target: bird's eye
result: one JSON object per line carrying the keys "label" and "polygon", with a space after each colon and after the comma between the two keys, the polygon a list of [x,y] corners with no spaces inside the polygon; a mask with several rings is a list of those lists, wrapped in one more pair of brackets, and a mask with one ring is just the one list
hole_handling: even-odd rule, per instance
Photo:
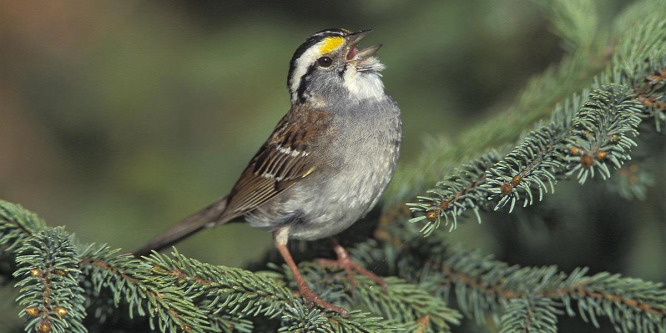
{"label": "bird's eye", "polygon": [[321,67],[327,67],[331,66],[332,62],[332,59],[329,57],[322,57],[317,60],[317,64]]}

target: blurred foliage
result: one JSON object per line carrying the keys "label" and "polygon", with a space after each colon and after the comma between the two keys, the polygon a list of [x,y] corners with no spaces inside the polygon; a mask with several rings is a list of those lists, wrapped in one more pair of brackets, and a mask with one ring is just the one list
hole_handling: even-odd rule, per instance
{"label": "blurred foliage", "polygon": [[[82,4],[56,1],[47,5],[28,2],[5,3],[1,16],[3,51],[0,110],[3,127],[0,136],[0,192],[5,200],[20,202],[56,224],[65,224],[81,237],[132,249],[154,233],[225,193],[290,104],[285,84],[290,54],[311,33],[330,26],[375,29],[368,43],[384,42],[380,56],[388,66],[384,83],[403,109],[405,129],[403,162],[417,155],[424,136],[452,135],[496,104],[506,103],[528,75],[543,68],[560,54],[557,39],[547,32],[540,10],[525,0],[463,2],[387,1],[324,3],[259,1],[255,3],[206,1],[176,2],[100,1]],[[239,265],[269,247],[269,234],[242,226],[228,226],[182,244],[182,250],[205,261]]]}
{"label": "blurred foliage", "polygon": [[[528,77],[560,59],[564,45],[548,31],[549,27],[538,7],[526,0],[411,1],[403,0],[352,2],[258,1],[251,4],[241,1],[101,1],[77,3],[63,2],[4,1],[0,15],[0,38],[3,54],[0,64],[0,197],[38,212],[53,225],[65,225],[84,242],[94,241],[132,250],[166,227],[225,193],[289,105],[286,83],[287,64],[293,51],[307,35],[327,27],[374,28],[367,43],[384,43],[379,55],[388,66],[384,79],[387,89],[402,106],[405,130],[400,174],[411,173],[410,162],[423,151],[423,143],[449,140],[478,120],[508,105]],[[593,197],[602,185],[594,183],[583,190],[576,186],[562,186],[551,198],[533,209],[557,212],[557,220],[533,221],[520,209],[511,216],[496,216],[482,227],[462,228],[449,237],[471,248],[481,248],[506,261],[526,265],[558,264],[564,270],[588,264],[593,272],[607,270],[658,281],[666,276],[663,260],[666,210],[663,189],[646,188],[648,201],[639,204],[612,196],[598,197],[586,203],[569,199],[582,191]],[[202,261],[236,267],[260,257],[271,245],[270,234],[241,225],[232,225],[203,233],[179,245],[181,252]],[[603,1],[604,16],[610,17],[626,4],[621,1]],[[0,326],[8,327],[20,323],[13,308],[0,317]],[[578,225],[573,222],[585,216],[595,216],[592,225]],[[640,213],[644,219],[629,219],[629,206]],[[644,222],[633,226],[630,221],[662,221],[661,225]],[[567,27],[555,27],[564,36]],[[606,223],[621,218],[625,223]]]}

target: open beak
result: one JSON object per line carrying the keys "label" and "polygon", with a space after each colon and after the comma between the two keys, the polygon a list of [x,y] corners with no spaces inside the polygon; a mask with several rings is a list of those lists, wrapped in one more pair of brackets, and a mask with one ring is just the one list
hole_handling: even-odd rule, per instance
{"label": "open beak", "polygon": [[366,48],[359,50],[357,46],[361,39],[368,35],[372,30],[364,30],[355,32],[347,36],[349,50],[346,57],[346,62],[361,62],[375,55],[378,49],[382,46],[381,44],[370,46]]}

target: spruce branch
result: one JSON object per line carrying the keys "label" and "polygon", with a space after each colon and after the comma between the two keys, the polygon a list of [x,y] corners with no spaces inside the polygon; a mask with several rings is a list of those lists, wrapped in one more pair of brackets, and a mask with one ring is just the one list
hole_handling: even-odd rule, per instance
{"label": "spruce branch", "polygon": [[549,292],[547,296],[561,297],[568,315],[574,315],[576,311],[571,303],[571,299],[577,302],[577,312],[584,320],[592,322],[595,327],[599,327],[597,316],[606,316],[619,332],[650,332],[666,330],[666,290],[662,283],[656,283],[634,278],[624,278],[619,275],[602,272],[589,277],[585,276],[587,269],[577,269],[569,275],[567,282],[558,289]]}
{"label": "spruce branch", "polygon": [[333,319],[323,315],[319,309],[309,309],[306,307],[299,307],[295,308],[287,308],[287,310],[282,318],[282,325],[278,332],[296,332],[300,333],[311,332],[337,332],[335,333],[350,332],[370,333],[379,332],[400,332],[413,331],[415,327],[413,324],[400,324],[387,321],[379,317],[374,317],[369,314],[357,310],[350,313],[352,320],[342,317]]}
{"label": "spruce branch", "polygon": [[666,67],[664,67],[655,71],[646,77],[644,84],[636,89],[637,100],[646,108],[646,116],[653,118],[656,130],[660,132],[662,127],[666,124]]}
{"label": "spruce branch", "polygon": [[[570,315],[578,315],[598,326],[597,316],[606,316],[621,332],[649,332],[666,329],[666,290],[662,284],[645,281],[633,278],[625,278],[607,273],[600,273],[590,276],[586,276],[587,268],[576,269],[568,275],[562,272],[558,272],[554,266],[539,268],[521,268],[490,260],[490,258],[458,250],[452,253],[450,258],[443,264],[443,270],[455,287],[457,297],[463,311],[471,311],[476,318],[482,318],[483,313],[482,309],[492,309],[492,302],[496,306],[507,300],[538,296],[550,298],[564,304],[566,312]],[[573,305],[572,300],[577,302],[577,307]]]}
{"label": "spruce branch", "polygon": [[519,333],[532,332],[557,333],[557,315],[559,311],[554,301],[548,298],[541,297],[531,298],[512,299],[505,308],[505,314],[502,316],[500,324],[500,333]]}
{"label": "spruce branch", "polygon": [[[184,256],[176,251],[170,256],[158,254],[151,255],[148,260],[153,266],[153,272],[170,283],[181,286],[198,307],[207,311],[207,316],[212,317],[220,313],[228,314],[237,318],[254,318],[261,316],[270,319],[280,318],[283,331],[298,331],[319,330],[335,332],[383,332],[407,329],[415,324],[410,311],[402,314],[397,318],[386,316],[387,311],[372,311],[387,308],[396,309],[398,301],[376,294],[385,292],[371,281],[360,277],[357,291],[365,293],[363,299],[374,314],[382,314],[385,319],[357,311],[352,311],[350,318],[341,317],[337,314],[308,308],[298,299],[281,282],[284,276],[273,273],[254,273],[241,269],[210,265]],[[319,266],[306,264],[301,271],[311,281],[324,282],[330,291],[321,295],[330,300],[334,297],[337,302],[350,300],[339,291],[344,287],[337,277]],[[412,303],[412,307],[428,309],[418,314],[444,318],[449,321],[457,319],[456,312],[444,307],[442,302],[431,299],[426,305]],[[423,291],[399,285],[397,290],[407,290],[427,298]],[[218,326],[221,330],[237,328]],[[406,310],[413,310],[408,304]],[[288,269],[283,273],[288,275]]]}
{"label": "spruce branch", "polygon": [[604,180],[610,177],[610,167],[620,168],[624,162],[631,159],[629,153],[632,147],[638,144],[630,137],[638,135],[637,127],[641,120],[642,106],[626,88],[615,86],[608,86],[603,89],[597,89],[590,94],[590,99],[581,109],[573,120],[570,134],[565,140],[565,145],[568,149],[569,153],[566,159],[567,176],[575,175],[582,185],[589,177],[593,177],[596,169]]}
{"label": "spruce branch", "polygon": [[[444,181],[438,183],[424,195],[417,197],[418,203],[407,203],[415,217],[409,223],[426,222],[421,231],[428,235],[441,224],[442,217],[446,226],[451,215],[456,216],[471,208],[480,222],[478,211],[489,207],[492,201],[496,202],[494,211],[507,205],[512,212],[516,202],[523,198],[523,207],[533,204],[536,190],[540,202],[545,192],[554,192],[554,184],[560,179],[575,175],[581,184],[598,172],[604,180],[610,178],[611,168],[620,169],[624,162],[631,159],[629,152],[637,144],[632,138],[638,135],[638,127],[645,109],[633,91],[640,88],[638,83],[633,89],[620,85],[608,84],[600,87],[587,94],[587,101],[582,105],[578,105],[579,98],[574,97],[553,115],[550,123],[545,125],[537,124],[536,129],[525,135],[517,147],[488,168],[488,156],[484,155],[469,163]],[[471,194],[466,196],[466,205],[457,205],[453,215],[448,209],[449,202],[457,197],[458,193]],[[461,192],[456,188],[473,181],[472,186]],[[646,87],[656,87],[653,83],[648,82]],[[482,177],[478,171],[486,168]],[[467,173],[473,177],[462,178]],[[634,78],[635,82],[645,82]],[[452,223],[450,230],[457,224]]]}
{"label": "spruce branch", "polygon": [[[580,95],[580,91],[590,88],[596,77],[602,73],[616,56],[613,47],[618,37],[598,32],[584,33],[594,38],[574,38],[578,46],[570,50],[559,63],[548,68],[542,73],[531,78],[518,96],[512,107],[492,115],[455,139],[442,139],[432,143],[418,160],[410,166],[414,169],[426,170],[422,173],[404,172],[399,169],[387,194],[389,203],[416,196],[431,184],[450,177],[450,171],[471,160],[475,160],[483,153],[493,148],[514,143],[518,140],[523,130],[550,116],[573,96]],[[587,27],[591,29],[597,25],[592,18],[598,15],[594,10],[596,6],[590,5],[590,1],[556,1],[534,0],[543,6],[548,13],[557,12],[560,17],[553,20],[555,25]],[[617,34],[623,33],[628,35],[623,41],[627,40],[633,32],[640,29],[646,13],[657,22],[658,12],[653,8],[660,5],[653,1],[649,4],[642,3],[631,8],[636,14],[622,18],[624,28],[618,28]],[[566,10],[550,9],[558,6],[568,7]],[[565,33],[556,28],[555,33]],[[581,4],[567,4],[567,2],[577,2]],[[569,9],[584,10],[580,12]]]}
{"label": "spruce branch", "polygon": [[663,18],[664,14],[663,2],[656,0],[646,0],[635,3],[625,10],[617,20],[616,30],[619,37],[613,53],[612,67],[610,71],[614,76],[614,80],[625,82],[628,86],[633,87],[637,100],[643,104],[645,118],[652,118],[657,132],[661,132],[663,127],[666,123],[666,22]]}
{"label": "spruce branch", "polygon": [[18,205],[0,199],[0,246],[5,246],[3,252],[15,253],[25,239],[38,232],[46,228],[44,222],[33,213]]}
{"label": "spruce branch", "polygon": [[[42,231],[24,240],[23,245],[19,248],[16,260],[18,268],[13,275],[21,280],[14,286],[19,288],[20,294],[17,298],[17,303],[24,307],[19,316],[28,318],[26,325],[26,331],[43,333],[54,332],[88,332],[81,322],[85,315],[83,289],[78,285],[80,272],[78,265],[79,261],[77,250],[70,235],[66,234],[62,228],[55,228]],[[22,214],[29,219],[23,221],[29,223],[35,216],[31,214]]]}
{"label": "spruce branch", "polygon": [[[407,225],[393,224],[386,227],[385,234],[403,237],[403,246],[396,250],[391,244],[369,240],[359,245],[352,253],[366,265],[376,265],[390,259],[389,273],[401,277],[427,291],[432,295],[447,300],[451,297],[455,298],[457,306],[466,317],[474,318],[480,325],[491,318],[496,322],[501,322],[499,314],[511,312],[510,304],[517,300],[548,303],[555,308],[554,315],[560,315],[563,311],[570,316],[577,316],[598,326],[598,317],[605,317],[621,332],[662,332],[666,330],[666,287],[662,284],[605,272],[588,275],[588,268],[578,268],[567,274],[554,266],[536,267],[522,267],[495,260],[490,256],[481,255],[478,251],[469,251],[458,246],[448,247],[437,234],[424,239],[418,230]],[[552,321],[543,313],[540,320]]]}
{"label": "spruce branch", "polygon": [[553,266],[538,268],[521,268],[492,260],[466,251],[454,250],[441,268],[454,289],[462,311],[471,314],[476,318],[483,320],[487,314],[497,313],[498,307],[512,300],[533,297],[546,297],[562,305],[570,316],[579,315],[584,321],[590,321],[598,327],[597,317],[604,316],[621,332],[645,332],[662,331],[666,329],[666,288],[661,284],[633,278],[624,278],[617,274],[601,273],[590,276],[586,276],[587,268],[576,269],[570,275],[559,271]]}
{"label": "spruce branch", "polygon": [[[665,120],[666,86],[664,71],[666,67],[666,26],[662,2],[651,0],[642,1],[631,6],[619,17],[610,33],[591,32],[599,23],[587,18],[598,16],[590,13],[594,8],[589,1],[558,1],[539,1],[552,14],[556,30],[573,45],[571,57],[563,60],[557,69],[531,81],[516,102],[513,108],[481,125],[472,134],[462,137],[458,143],[445,142],[444,146],[430,149],[443,151],[435,160],[427,153],[419,163],[431,170],[437,168],[446,172],[452,164],[468,161],[446,176],[433,187],[417,197],[417,201],[408,204],[414,215],[410,223],[423,223],[422,230],[427,236],[444,222],[452,230],[456,225],[457,219],[451,225],[448,220],[461,215],[470,208],[480,221],[478,212],[493,206],[497,209],[509,204],[510,212],[518,200],[524,200],[523,205],[533,204],[535,197],[532,191],[537,191],[539,198],[558,180],[568,175],[576,175],[580,183],[597,172],[607,179],[610,174],[610,167],[619,168],[623,162],[629,159],[628,150],[636,144],[631,137],[636,135],[636,129],[641,118],[652,118],[658,131]],[[540,115],[537,111],[552,113],[549,121],[537,122],[533,131],[519,140],[514,150],[489,168],[479,189],[466,196],[469,200],[463,206],[457,205],[453,215],[447,206],[452,197],[449,182],[460,177],[460,170],[484,163],[485,154],[473,159],[468,151],[483,150],[506,143],[514,128],[526,128],[525,120],[536,121]],[[569,141],[568,156],[557,147],[563,141]],[[585,27],[578,37],[570,27]],[[591,74],[588,82],[580,79],[587,74]],[[484,190],[493,192],[484,198]],[[409,179],[411,185],[419,183]],[[396,182],[402,182],[399,174]],[[422,180],[429,179],[421,174]],[[574,78],[571,73],[580,74]],[[464,146],[464,150],[455,147]]]}
{"label": "spruce branch", "polygon": [[507,155],[486,171],[487,182],[481,186],[489,193],[487,200],[497,201],[494,210],[501,208],[508,204],[510,205],[509,212],[513,211],[515,204],[523,198],[523,208],[535,202],[533,191],[538,191],[538,201],[543,200],[543,195],[549,191],[553,192],[557,171],[562,165],[557,156],[557,147],[561,139],[561,129],[551,125],[540,127],[526,135],[522,143]]}
{"label": "spruce branch", "polygon": [[148,262],[137,259],[130,254],[122,254],[119,249],[112,249],[106,245],[93,245],[88,246],[81,251],[81,259],[82,270],[87,278],[89,278],[93,289],[98,293],[104,288],[108,289],[111,293],[116,307],[122,301],[129,305],[130,319],[134,316],[135,311],[139,316],[148,316],[151,329],[158,329],[163,332],[189,331],[202,332],[210,329],[204,312],[192,304],[185,291],[176,285],[162,279],[157,279],[153,273],[153,266]]}
{"label": "spruce branch", "polygon": [[[351,305],[359,302],[372,313],[379,315],[385,319],[387,323],[392,323],[396,328],[413,327],[426,317],[428,318],[428,326],[424,331],[431,332],[449,332],[452,325],[459,325],[461,317],[460,313],[448,307],[444,299],[428,294],[420,285],[409,283],[404,280],[390,277],[385,278],[388,286],[388,292],[379,286],[375,282],[364,276],[358,276],[356,287],[351,290],[352,297],[347,296],[348,283],[341,283],[347,279],[345,271],[335,271],[317,264],[305,263],[300,266],[302,273],[308,277],[310,281],[318,281],[314,285],[314,289],[334,300],[338,303]],[[354,254],[362,254],[363,250],[355,250]],[[282,267],[283,272],[288,275],[288,268]],[[373,267],[370,263],[368,267]]]}
{"label": "spruce branch", "polygon": [[152,266],[152,272],[167,285],[175,285],[184,290],[188,297],[194,300],[199,308],[205,311],[207,317],[217,313],[223,313],[242,318],[251,318],[259,315],[269,318],[277,318],[287,307],[300,305],[289,290],[272,279],[259,274],[255,274],[242,269],[210,265],[184,256],[176,251],[171,256],[154,253],[146,259]]}
{"label": "spruce branch", "polygon": [[[94,297],[109,297],[113,306],[128,305],[130,319],[136,315],[147,316],[151,329],[166,332],[186,331],[190,332],[249,332],[254,329],[257,318],[274,319],[281,324],[283,331],[306,331],[314,328],[326,332],[383,332],[413,330],[428,318],[428,332],[448,330],[450,324],[457,324],[460,316],[456,311],[449,309],[443,301],[404,281],[391,279],[390,297],[373,282],[361,277],[352,298],[341,272],[333,272],[311,263],[303,263],[303,272],[312,281],[323,284],[334,291],[322,295],[349,306],[360,302],[375,313],[371,314],[355,310],[350,318],[306,307],[285,285],[290,279],[288,268],[280,272],[252,272],[240,269],[206,264],[174,252],[171,256],[156,254],[140,259],[105,245],[76,246],[74,238],[59,228],[49,228],[42,224],[44,230],[36,232],[36,236],[26,235],[17,260],[20,266],[15,275],[25,277],[17,284],[21,289],[20,304],[27,306],[22,315],[38,316],[27,324],[39,332],[49,329],[55,332],[86,332],[81,323],[84,316],[83,306],[86,295],[90,306],[103,306],[107,303],[94,302]],[[4,203],[4,216],[13,216],[12,225],[23,225],[31,221],[40,221],[36,216],[17,205]],[[105,312],[93,311],[98,320],[104,320]],[[16,228],[3,228],[10,234]],[[60,291],[67,296],[63,301]],[[39,260],[47,262],[39,266]]]}
{"label": "spruce branch", "polygon": [[359,277],[361,287],[357,288],[357,299],[361,299],[371,312],[380,314],[389,320],[395,320],[401,322],[418,324],[424,318],[428,318],[428,328],[424,331],[447,332],[451,330],[450,325],[460,325],[461,314],[457,311],[450,309],[441,298],[434,297],[419,286],[397,278],[387,278],[386,281],[389,286],[389,293],[376,286],[372,286],[373,282],[364,276]]}
{"label": "spruce branch", "polygon": [[[562,36],[569,52],[560,63],[531,80],[512,108],[483,122],[457,140],[434,141],[417,166],[425,172],[395,178],[402,186],[389,200],[401,200],[439,179],[435,186],[408,206],[415,215],[408,223],[393,223],[404,215],[402,208],[393,210],[382,219],[377,239],[364,240],[350,252],[368,267],[382,267],[389,273],[389,294],[385,294],[376,284],[359,276],[355,291],[346,283],[345,274],[307,262],[299,264],[311,287],[330,302],[367,311],[354,310],[350,319],[307,307],[291,290],[295,286],[287,267],[273,265],[273,271],[257,272],[202,263],[176,252],[170,255],[155,254],[138,260],[106,245],[81,246],[61,228],[48,228],[38,217],[19,206],[0,200],[0,249],[8,260],[16,257],[21,317],[32,317],[25,326],[31,331],[83,332],[83,303],[87,295],[91,313],[100,316],[94,297],[111,295],[111,306],[129,305],[129,317],[147,316],[151,329],[166,332],[184,331],[249,332],[266,325],[284,332],[375,332],[398,331],[440,332],[459,322],[460,315],[446,306],[451,294],[461,312],[481,323],[490,318],[501,325],[502,332],[531,331],[556,332],[558,315],[564,313],[598,325],[603,316],[620,332],[666,332],[666,289],[662,284],[606,273],[589,274],[584,267],[565,274],[556,267],[519,267],[459,248],[450,248],[440,234],[432,232],[442,224],[454,230],[460,217],[474,214],[480,222],[480,213],[518,204],[531,205],[553,190],[556,182],[571,176],[584,183],[596,173],[606,180],[615,168],[621,194],[640,197],[651,182],[641,159],[627,166],[638,132],[643,146],[645,132],[662,131],[666,123],[666,24],[663,0],[641,0],[627,7],[616,21],[602,21],[591,0],[577,1],[538,1],[552,17],[554,30]],[[419,232],[414,223],[424,223]]]}
{"label": "spruce branch", "polygon": [[408,222],[415,223],[425,220],[432,221],[423,226],[422,231],[425,235],[429,235],[440,226],[443,217],[445,226],[449,226],[449,230],[455,229],[457,225],[457,218],[468,209],[472,210],[480,223],[479,203],[485,200],[489,195],[481,185],[486,182],[486,171],[500,160],[500,153],[495,150],[491,150],[475,160],[457,169],[446,179],[438,183],[436,187],[427,191],[428,196],[420,196],[416,198],[421,202],[407,204],[413,212],[426,211],[425,215],[416,216]]}

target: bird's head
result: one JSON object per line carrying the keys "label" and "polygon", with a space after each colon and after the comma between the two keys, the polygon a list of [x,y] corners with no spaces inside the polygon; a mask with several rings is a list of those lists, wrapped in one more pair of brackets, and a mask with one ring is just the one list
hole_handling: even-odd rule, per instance
{"label": "bird's head", "polygon": [[385,96],[380,71],[384,69],[384,65],[374,56],[381,45],[376,45],[361,49],[357,45],[371,30],[364,30],[355,32],[344,29],[328,29],[316,33],[308,38],[296,51],[291,59],[288,80],[288,87],[290,91],[292,104],[315,103],[327,103],[329,99],[335,99],[349,97],[353,99],[381,98]]}

